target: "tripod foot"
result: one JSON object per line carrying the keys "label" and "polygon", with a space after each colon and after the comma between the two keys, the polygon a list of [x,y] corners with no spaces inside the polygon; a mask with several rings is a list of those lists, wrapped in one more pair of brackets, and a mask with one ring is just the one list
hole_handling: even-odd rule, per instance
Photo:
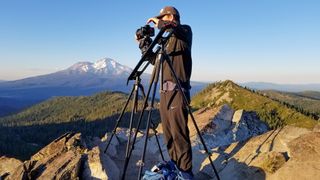
{"label": "tripod foot", "polygon": [[145,163],[142,162],[142,160],[140,160],[136,163],[137,164],[135,165],[140,167],[145,166]]}

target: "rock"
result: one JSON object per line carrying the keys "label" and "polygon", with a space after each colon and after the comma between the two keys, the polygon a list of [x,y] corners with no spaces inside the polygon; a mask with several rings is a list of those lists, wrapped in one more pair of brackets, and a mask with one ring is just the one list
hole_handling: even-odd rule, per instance
{"label": "rock", "polygon": [[233,123],[239,123],[243,116],[244,110],[238,110],[236,111],[235,112],[233,115],[232,120]]}
{"label": "rock", "polygon": [[0,179],[4,178],[10,175],[21,165],[22,165],[22,162],[21,161],[14,158],[11,158],[3,156],[1,157],[0,158]]}
{"label": "rock", "polygon": [[104,180],[109,179],[119,179],[120,177],[120,171],[119,169],[113,161],[105,154],[104,154],[102,148],[101,150],[98,146],[96,147],[95,147],[87,153],[87,157],[85,161],[84,166],[82,177],[84,179],[100,179]]}
{"label": "rock", "polygon": [[[221,179],[301,179],[318,179],[314,177],[320,177],[320,132],[313,132],[307,129],[290,126],[286,126],[286,127],[270,131],[261,135],[252,138],[244,142],[233,143],[224,149],[223,147],[215,151],[213,151],[221,155],[212,156],[216,165],[220,171],[219,174]],[[207,173],[210,177],[214,178],[214,174]],[[210,172],[206,170],[205,172]]]}
{"label": "rock", "polygon": [[[148,153],[155,154],[160,154],[159,150],[160,152],[159,146],[157,142],[156,137],[155,135],[152,135],[148,137],[147,146]],[[143,150],[145,142],[145,136],[143,136],[140,140],[136,142],[135,147],[134,151],[133,149],[133,154],[140,156],[142,155]],[[164,136],[160,135],[162,136],[157,135],[157,139],[158,138],[161,150],[164,151],[166,150],[166,145],[164,143]]]}
{"label": "rock", "polygon": [[235,114],[232,120],[232,121],[234,125],[231,131],[233,132],[233,141],[243,141],[249,138],[250,137],[256,136],[265,132],[268,130],[268,126],[263,122],[259,119],[258,115],[254,112],[247,112],[243,110],[237,110]]}
{"label": "rock", "polygon": [[[212,148],[229,145],[234,142],[246,140],[251,137],[256,136],[265,132],[268,130],[268,126],[264,122],[259,119],[258,115],[254,112],[248,112],[243,110],[239,110],[235,112],[227,105],[223,105],[218,111],[218,113],[214,114],[213,120],[210,122],[201,130],[203,138],[209,147]],[[196,142],[201,145],[200,140],[197,138]]]}
{"label": "rock", "polygon": [[73,133],[66,133],[39,151],[39,152],[32,156],[30,160],[26,161],[18,166],[14,172],[8,176],[8,179],[57,179],[76,179],[79,175],[81,165],[82,155],[84,152],[85,143],[81,139],[81,135]]}
{"label": "rock", "polygon": [[318,124],[316,125],[315,126],[313,129],[314,132],[320,132],[320,123],[316,123]]}
{"label": "rock", "polygon": [[36,172],[36,176],[32,176],[30,177],[35,177],[37,179],[43,179],[43,180],[55,178],[53,179],[76,179],[79,175],[81,160],[81,154],[74,151],[67,151],[67,152],[60,154],[60,155],[49,162],[45,162],[45,168],[39,166],[32,170],[31,173]]}
{"label": "rock", "polygon": [[290,154],[290,158],[286,164],[282,167],[274,174],[269,179],[277,179],[281,180],[288,179],[297,179],[302,180],[315,179],[319,179],[320,175],[320,132],[310,132],[312,133],[305,134],[293,140],[289,144]]}
{"label": "rock", "polygon": [[[196,147],[193,147],[192,149],[193,165],[193,171],[195,174],[196,179],[199,179],[204,176],[213,177],[215,177],[215,173],[214,172],[207,154],[204,150],[201,150]],[[226,158],[219,153],[218,153],[216,149],[215,149],[210,157],[211,157],[212,160],[215,167],[218,171],[221,171],[226,166],[225,162]],[[211,178],[206,178],[209,179]]]}
{"label": "rock", "polygon": [[218,114],[216,114],[212,120],[212,122],[202,131],[209,133],[214,131],[217,132],[221,132],[227,130],[232,124],[232,119],[234,112],[233,108],[232,110],[228,105],[223,105],[220,110]]}
{"label": "rock", "polygon": [[93,147],[95,146],[99,146],[100,149],[104,152],[106,149],[108,142],[109,144],[108,148],[106,152],[109,156],[110,156],[114,157],[118,155],[118,153],[117,149],[120,143],[119,142],[118,138],[115,136],[114,135],[111,142],[108,141],[110,141],[111,133],[109,136],[105,135],[105,137],[101,139],[97,138],[98,137],[93,138]]}
{"label": "rock", "polygon": [[[202,131],[207,128],[211,126],[211,125],[214,126],[214,124],[212,124],[212,119],[221,111],[219,110],[223,107],[220,107],[216,108],[204,108],[197,110],[199,111],[194,112],[194,117],[196,121],[198,127],[200,131]],[[195,128],[193,121],[192,121],[190,117],[188,121],[188,125],[190,132],[190,136],[191,140],[193,140],[197,138],[198,134]],[[162,125],[159,125],[157,129],[159,129],[158,132],[163,133],[161,127],[162,129]],[[216,127],[211,127],[214,128]]]}
{"label": "rock", "polygon": [[31,157],[30,161],[38,161],[38,163],[43,163],[40,161],[48,161],[58,155],[71,150],[72,151],[78,152],[82,151],[85,147],[85,143],[81,140],[81,135],[80,133],[74,134],[76,133],[66,133],[60,137],[55,140],[51,143],[42,149],[37,153]]}
{"label": "rock", "polygon": [[229,157],[233,157],[240,162],[244,162],[248,164],[257,166],[261,165],[262,156],[268,155],[268,153],[273,151],[288,154],[285,156],[290,156],[290,151],[288,147],[289,142],[300,136],[311,132],[310,130],[303,128],[299,128],[292,126],[287,126],[280,129],[268,131],[268,132],[258,136],[252,138],[246,142],[240,143],[234,143],[227,147],[224,151]]}
{"label": "rock", "polygon": [[[264,180],[265,178],[265,172],[261,169],[257,167],[252,166],[248,166],[247,164],[239,162],[235,159],[230,159],[228,162],[228,164],[219,174],[220,179],[233,180],[242,180],[246,179],[259,180]],[[216,179],[214,175],[212,179]]]}
{"label": "rock", "polygon": [[261,157],[262,157],[260,166],[261,168],[269,173],[273,173],[279,169],[286,161],[286,158],[284,154],[279,152],[269,152],[267,153],[261,153]]}
{"label": "rock", "polygon": [[52,177],[58,178],[74,178],[78,177],[82,154],[83,154],[85,146],[84,142],[81,139],[81,134],[67,133],[54,141],[41,150],[37,153],[31,157],[30,162],[36,162],[29,173],[32,178],[45,179]]}
{"label": "rock", "polygon": [[[288,126],[278,129],[265,132],[267,128],[259,119],[255,113],[242,110],[234,111],[226,105],[215,109],[203,109],[195,113],[195,117],[200,115],[199,128],[210,151],[210,156],[221,179],[296,179],[318,179],[320,175],[320,133],[316,129],[312,131],[307,129]],[[15,179],[119,179],[124,164],[128,129],[117,129],[118,138],[114,136],[107,153],[103,153],[110,135],[103,138],[90,138],[82,139],[80,134],[72,133],[67,133],[61,136],[32,156],[30,160],[23,162],[10,158],[0,157],[0,172],[1,178],[17,180]],[[192,138],[193,170],[196,179],[216,179],[215,175],[207,155],[198,139]],[[144,134],[140,132],[126,172],[126,179],[137,179],[138,169],[137,163],[141,158],[144,142]],[[153,132],[150,132],[143,170],[151,169],[153,165],[161,161],[159,150]],[[162,134],[158,135],[165,160],[169,160]],[[193,137],[196,134],[192,128]]]}

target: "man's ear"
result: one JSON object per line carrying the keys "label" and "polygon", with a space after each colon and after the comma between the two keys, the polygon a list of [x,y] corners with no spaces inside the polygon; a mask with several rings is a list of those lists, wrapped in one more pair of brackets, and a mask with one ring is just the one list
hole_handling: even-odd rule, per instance
{"label": "man's ear", "polygon": [[174,21],[175,20],[173,15],[171,14],[169,14],[170,18],[170,21]]}

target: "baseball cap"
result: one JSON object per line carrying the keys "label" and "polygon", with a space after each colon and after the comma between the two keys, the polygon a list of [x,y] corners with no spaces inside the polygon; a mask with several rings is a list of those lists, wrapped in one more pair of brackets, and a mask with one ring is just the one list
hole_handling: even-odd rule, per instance
{"label": "baseball cap", "polygon": [[165,7],[160,10],[160,14],[157,16],[155,17],[157,18],[161,18],[166,15],[170,14],[180,17],[178,10],[174,7],[170,6],[167,6]]}

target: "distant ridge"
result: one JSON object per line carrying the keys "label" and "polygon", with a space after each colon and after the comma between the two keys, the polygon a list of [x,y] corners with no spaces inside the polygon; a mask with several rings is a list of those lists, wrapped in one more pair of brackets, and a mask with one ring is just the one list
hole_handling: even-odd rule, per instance
{"label": "distant ridge", "polygon": [[315,83],[309,84],[282,84],[263,82],[247,82],[243,83],[239,83],[241,86],[248,87],[252,89],[261,90],[272,90],[287,91],[291,92],[310,91],[320,91],[320,84]]}
{"label": "distant ridge", "polygon": [[[314,116],[315,120],[320,118],[320,92],[314,91],[293,92],[289,92],[270,90],[261,90],[260,93],[268,97],[288,104],[292,106],[298,110],[303,112],[312,116]],[[317,116],[319,117],[317,119],[316,115]]]}
{"label": "distant ridge", "polygon": [[254,91],[240,86],[229,80],[226,81],[218,82],[210,84],[200,92],[194,96],[191,103],[193,108],[198,109],[206,107],[210,108],[220,106],[224,104],[227,104],[234,109],[243,109],[247,111],[252,111],[256,112],[259,116],[261,120],[265,121],[271,128],[281,127],[285,125],[293,125],[298,127],[313,128],[317,122],[313,119],[299,112],[292,108],[286,106],[276,101],[262,95]]}

